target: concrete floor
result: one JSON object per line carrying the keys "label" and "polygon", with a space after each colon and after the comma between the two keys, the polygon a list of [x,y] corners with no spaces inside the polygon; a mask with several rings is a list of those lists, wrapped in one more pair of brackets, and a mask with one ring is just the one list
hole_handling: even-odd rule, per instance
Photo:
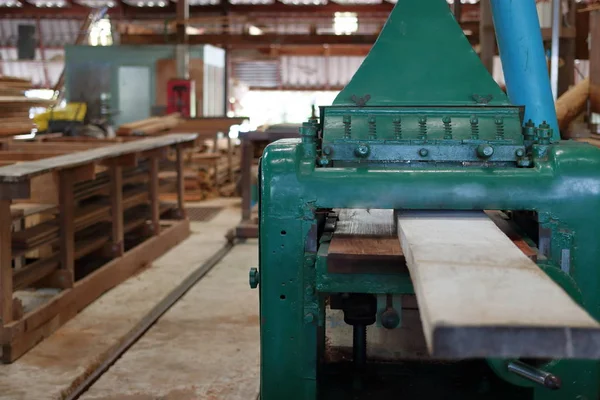
{"label": "concrete floor", "polygon": [[[88,399],[107,398],[132,400],[167,399],[220,399],[255,398],[245,396],[245,390],[253,394],[258,386],[258,293],[249,289],[247,281],[249,267],[257,264],[256,243],[239,246],[210,273],[173,308],[162,319],[131,351],[135,350],[131,356],[126,355],[86,395]],[[180,245],[154,262],[152,266],[105,294],[48,338],[11,365],[0,365],[0,400],[62,399],[102,361],[152,308],[193,271],[223,246],[225,233],[240,220],[239,201],[217,200],[202,205],[230,205],[210,222],[192,223],[192,235]],[[121,366],[131,358],[129,374],[119,373]]]}
{"label": "concrete floor", "polygon": [[114,365],[82,396],[81,400],[190,400],[194,399],[221,400],[255,400],[258,394],[259,369],[258,290],[250,290],[248,283],[248,270],[251,265],[257,265],[258,260],[256,240],[243,244],[239,244],[170,310]]}

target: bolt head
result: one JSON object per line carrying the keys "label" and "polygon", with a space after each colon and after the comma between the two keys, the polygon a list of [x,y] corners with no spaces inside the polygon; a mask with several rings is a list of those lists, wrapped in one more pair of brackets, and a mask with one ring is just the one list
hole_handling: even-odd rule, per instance
{"label": "bolt head", "polygon": [[355,155],[362,158],[367,157],[370,151],[370,149],[368,145],[364,144],[361,144],[357,146],[355,150]]}
{"label": "bolt head", "polygon": [[427,157],[429,155],[429,151],[425,148],[423,148],[419,150],[419,155],[422,157]]}
{"label": "bolt head", "polygon": [[257,288],[258,285],[260,280],[260,275],[258,269],[254,267],[253,266],[250,270],[249,275],[249,283],[251,288],[253,289]]}
{"label": "bolt head", "polygon": [[400,317],[398,313],[395,309],[391,308],[387,308],[381,315],[381,325],[387,329],[393,329],[399,326],[400,322]]}
{"label": "bolt head", "polygon": [[326,158],[323,158],[319,159],[319,164],[322,166],[327,166],[329,164],[330,160]]}
{"label": "bolt head", "polygon": [[312,313],[306,313],[304,317],[304,322],[308,324],[314,322],[314,314]]}
{"label": "bolt head", "polygon": [[517,157],[523,157],[525,155],[525,151],[522,149],[517,149],[515,153]]}
{"label": "bolt head", "polygon": [[327,155],[331,155],[331,154],[333,150],[331,146],[324,146],[322,150],[323,154]]}
{"label": "bolt head", "polygon": [[492,146],[488,144],[480,144],[477,149],[477,153],[480,158],[488,158],[492,156],[494,152],[494,150]]}

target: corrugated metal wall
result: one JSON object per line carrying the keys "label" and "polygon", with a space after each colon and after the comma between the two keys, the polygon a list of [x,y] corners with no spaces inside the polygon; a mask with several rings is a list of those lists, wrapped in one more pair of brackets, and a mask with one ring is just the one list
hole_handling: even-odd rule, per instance
{"label": "corrugated metal wall", "polygon": [[[36,32],[38,38],[42,38],[44,43],[44,47],[48,48],[55,47],[62,47],[67,44],[73,44],[79,31],[82,21],[75,19],[40,19],[40,32]],[[29,25],[36,26],[36,20],[32,19],[0,19],[0,46],[5,47],[9,46],[11,47],[16,46],[18,27],[20,25]]]}
{"label": "corrugated metal wall", "polygon": [[297,87],[337,87],[346,85],[354,74],[362,62],[365,57],[355,56],[281,56],[280,70],[282,86]]}
{"label": "corrugated metal wall", "polygon": [[57,81],[64,67],[64,50],[60,49],[45,49],[46,63],[42,62],[40,49],[36,49],[36,53],[35,60],[17,60],[17,50],[13,47],[0,48],[0,74],[4,75],[15,76],[32,80],[34,85],[42,87],[46,86],[44,67],[45,64],[48,76],[49,86],[53,86]]}
{"label": "corrugated metal wall", "polygon": [[338,88],[347,84],[365,58],[361,56],[282,56],[277,59],[271,60],[262,60],[234,61],[233,66],[233,78],[249,87],[271,89],[282,87],[288,89],[294,88],[299,89],[316,89]]}

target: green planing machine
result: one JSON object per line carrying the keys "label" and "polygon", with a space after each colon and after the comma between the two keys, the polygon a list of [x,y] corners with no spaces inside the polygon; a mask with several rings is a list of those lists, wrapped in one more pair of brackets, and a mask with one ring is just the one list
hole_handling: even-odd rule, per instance
{"label": "green planing machine", "polygon": [[[397,332],[421,333],[415,304],[413,284],[406,268],[350,267],[343,271],[333,270],[329,247],[348,209],[372,215],[385,210],[497,210],[510,230],[535,251],[538,266],[597,321],[600,314],[600,150],[588,144],[560,140],[545,70],[539,70],[541,41],[534,0],[492,0],[494,18],[508,89],[507,97],[480,62],[444,0],[399,0],[372,50],[348,85],[341,91],[331,106],[321,108],[320,117],[302,124],[300,139],[283,139],[267,146],[260,165],[260,221],[259,268],[250,270],[250,285],[260,290],[261,368],[260,398],[266,400],[361,399],[563,399],[600,400],[600,365],[595,355],[583,359],[540,357],[437,359],[426,352],[413,351],[414,342],[389,338]],[[531,41],[514,40],[519,33]]]}

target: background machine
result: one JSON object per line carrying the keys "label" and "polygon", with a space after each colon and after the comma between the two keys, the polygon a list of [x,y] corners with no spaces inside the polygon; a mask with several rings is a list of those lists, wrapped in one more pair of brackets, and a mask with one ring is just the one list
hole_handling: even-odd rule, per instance
{"label": "background machine", "polygon": [[[300,139],[279,140],[266,148],[260,167],[260,267],[250,271],[251,286],[260,288],[261,340],[261,399],[268,400],[391,398],[413,399],[598,399],[600,395],[600,339],[597,321],[600,316],[600,250],[597,233],[600,221],[600,150],[589,145],[559,141],[534,0],[492,0],[495,25],[507,83],[508,97],[494,82],[467,41],[444,0],[399,0],[380,36],[357,73],[331,106],[321,108],[320,118],[303,123]],[[460,224],[440,226],[444,213],[463,215]],[[476,229],[502,232],[501,236],[484,243]],[[447,254],[452,256],[432,267],[417,264]],[[429,210],[433,223],[426,225],[425,218],[414,210]],[[453,260],[462,244],[477,243]],[[493,268],[495,279],[483,278]],[[447,238],[446,247],[434,241]],[[541,282],[548,291],[536,291]],[[474,266],[465,276],[466,264]],[[490,266],[482,272],[483,260]]]}

